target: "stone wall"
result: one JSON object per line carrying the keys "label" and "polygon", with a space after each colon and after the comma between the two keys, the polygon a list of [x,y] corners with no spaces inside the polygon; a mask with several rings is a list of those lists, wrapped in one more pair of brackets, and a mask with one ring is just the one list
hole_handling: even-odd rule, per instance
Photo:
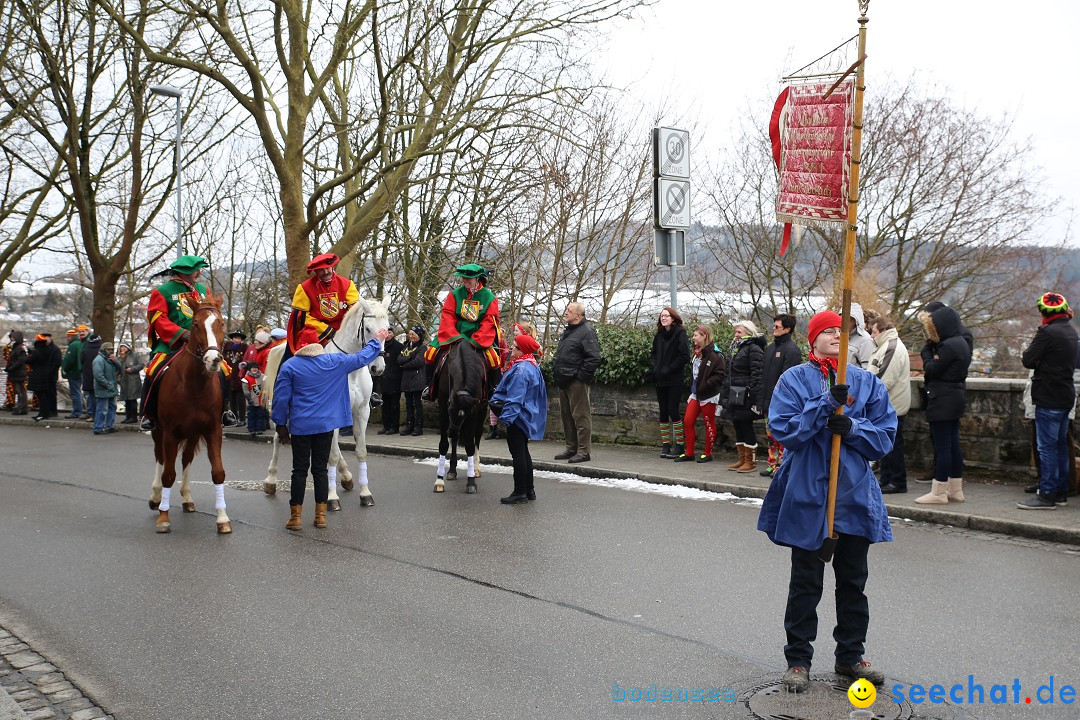
{"label": "stone wall", "polygon": [[[970,378],[967,383],[967,415],[961,420],[960,429],[966,464],[971,467],[1001,475],[1013,475],[1029,469],[1032,443],[1030,424],[1024,420],[1022,398],[1026,380],[1019,379]],[[660,440],[655,392],[651,387],[634,389],[600,386],[593,386],[591,390],[593,435],[597,442],[615,444],[660,445]],[[932,463],[933,455],[928,426],[918,400],[922,395],[922,378],[912,378],[913,407],[905,422],[905,450],[909,468],[915,470],[928,468]],[[548,387],[549,394],[548,439],[562,440],[562,427],[557,387]],[[723,450],[733,450],[733,429],[730,422],[718,421],[716,446]],[[425,424],[430,428],[436,427],[436,413],[433,404],[425,404]],[[762,421],[758,426],[759,443],[765,441],[765,429]],[[373,412],[372,423],[379,422],[379,410]]]}

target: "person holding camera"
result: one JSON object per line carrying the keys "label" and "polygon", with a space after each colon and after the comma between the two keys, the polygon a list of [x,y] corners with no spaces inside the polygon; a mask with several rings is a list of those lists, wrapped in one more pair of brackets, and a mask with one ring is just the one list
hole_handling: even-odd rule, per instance
{"label": "person holding camera", "polygon": [[738,459],[727,469],[743,473],[750,473],[756,471],[756,460],[755,456],[757,445],[753,421],[760,417],[757,406],[763,369],[765,340],[751,320],[740,320],[735,325],[735,335],[730,345],[728,371],[721,394],[724,416],[730,419],[734,427]]}

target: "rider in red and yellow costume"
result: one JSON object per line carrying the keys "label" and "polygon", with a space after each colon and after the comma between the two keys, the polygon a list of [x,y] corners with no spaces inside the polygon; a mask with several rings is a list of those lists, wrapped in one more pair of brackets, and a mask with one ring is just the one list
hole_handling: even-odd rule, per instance
{"label": "rider in red and yellow costume", "polygon": [[290,355],[298,349],[297,339],[302,329],[308,326],[314,330],[321,345],[325,346],[337,331],[348,309],[361,298],[353,281],[336,273],[334,269],[341,259],[331,253],[317,255],[308,265],[307,271],[314,274],[296,287],[292,301],[293,308],[287,328]]}

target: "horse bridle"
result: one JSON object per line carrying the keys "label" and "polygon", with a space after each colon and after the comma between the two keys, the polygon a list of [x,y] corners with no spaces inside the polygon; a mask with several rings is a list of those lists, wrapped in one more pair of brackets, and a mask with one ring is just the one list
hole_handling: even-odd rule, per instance
{"label": "horse bridle", "polygon": [[[200,360],[202,360],[207,352],[214,350],[221,353],[221,349],[216,345],[209,345],[197,353],[191,349],[192,341],[185,343],[184,348],[187,352]],[[197,308],[192,318],[194,322],[194,315],[204,308],[218,317],[224,323],[220,310],[208,305]]]}
{"label": "horse bridle", "polygon": [[[364,309],[361,314],[361,318],[357,332],[357,338],[360,342],[361,347],[365,346],[367,342],[365,323],[367,317],[375,318],[375,314],[368,313]],[[335,338],[332,337],[329,342],[335,346],[339,352],[344,354],[347,352],[336,342]]]}

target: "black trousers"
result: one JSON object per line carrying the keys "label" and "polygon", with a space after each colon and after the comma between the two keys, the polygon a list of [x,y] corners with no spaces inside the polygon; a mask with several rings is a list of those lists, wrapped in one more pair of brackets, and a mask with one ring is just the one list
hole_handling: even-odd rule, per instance
{"label": "black trousers", "polygon": [[733,420],[732,422],[735,432],[735,438],[737,443],[741,443],[753,447],[757,445],[756,434],[754,430],[753,420]]}
{"label": "black trousers", "polygon": [[383,428],[388,431],[398,431],[400,424],[400,404],[401,392],[385,392],[382,396],[383,401],[382,410],[382,419]]}
{"label": "black trousers", "polygon": [[230,408],[241,422],[246,422],[246,410],[247,402],[242,389],[232,389],[230,388],[227,395]]}
{"label": "black trousers", "polygon": [[[862,660],[869,621],[868,601],[864,591],[868,575],[867,556],[870,543],[865,537],[840,534],[832,562],[836,588],[835,593],[837,624],[832,635],[837,644],[835,654],[837,664],[852,665]],[[788,668],[800,666],[810,669],[813,655],[812,643],[816,638],[818,621],[817,609],[823,590],[824,565],[815,552],[792,547],[789,592],[784,623],[787,639],[784,650]]]}
{"label": "black trousers", "polygon": [[39,401],[39,416],[44,417],[57,417],[57,380],[53,379],[46,381],[46,387],[42,392],[38,393]]}
{"label": "black trousers", "polygon": [[409,391],[404,393],[406,409],[406,427],[411,430],[423,427],[423,403],[421,399],[422,391]]}
{"label": "black trousers", "polygon": [[893,449],[880,459],[881,484],[885,485],[891,483],[900,488],[906,488],[907,482],[906,464],[904,456],[903,429],[905,416],[898,416],[896,434]]}
{"label": "black trousers", "polygon": [[655,388],[656,395],[659,408],[659,423],[678,422],[683,420],[683,415],[679,411],[679,407],[682,395],[683,389],[681,385],[672,385],[674,386],[658,387]]}
{"label": "black trousers", "polygon": [[523,494],[534,490],[533,464],[529,447],[529,441],[525,431],[515,424],[509,424],[507,428],[506,440],[513,462],[514,494]]}
{"label": "black trousers", "polygon": [[313,478],[315,503],[326,503],[328,498],[328,476],[327,467],[334,432],[330,432],[307,435],[292,435],[291,440],[293,464],[292,468],[290,506],[303,505],[305,494],[306,481],[309,469]]}

